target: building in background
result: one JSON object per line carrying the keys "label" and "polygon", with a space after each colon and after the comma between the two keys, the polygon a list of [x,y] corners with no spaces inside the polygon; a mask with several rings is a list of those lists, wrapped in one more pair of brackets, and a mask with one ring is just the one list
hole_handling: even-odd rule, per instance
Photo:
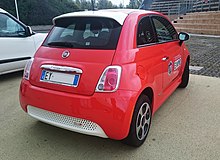
{"label": "building in background", "polygon": [[142,5],[141,3],[140,9],[148,10],[150,7],[153,1],[154,0],[143,0]]}

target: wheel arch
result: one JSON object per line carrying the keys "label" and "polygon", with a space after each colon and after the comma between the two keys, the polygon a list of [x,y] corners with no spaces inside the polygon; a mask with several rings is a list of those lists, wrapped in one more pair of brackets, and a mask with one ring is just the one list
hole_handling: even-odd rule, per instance
{"label": "wheel arch", "polygon": [[[190,55],[187,55],[186,59],[187,60],[183,62],[186,62],[182,65],[183,67],[181,68],[181,72],[179,73],[183,74],[185,66],[187,62],[190,63]],[[184,58],[184,60],[185,60],[185,59]]]}
{"label": "wheel arch", "polygon": [[129,130],[128,134],[122,141],[127,144],[131,145],[136,146],[136,147],[141,145],[144,141],[138,144],[133,144],[128,141],[134,138],[135,137],[131,135],[133,134],[129,134],[134,132],[134,128],[133,128],[130,126],[134,123],[133,121],[135,110],[136,105],[140,99],[146,96],[148,97],[151,104],[150,106],[151,108],[151,116],[153,115],[152,111],[153,107],[154,93],[152,88],[151,87],[147,87],[141,91],[138,95],[136,101],[134,109],[132,112],[131,120],[129,126]]}
{"label": "wheel arch", "polygon": [[154,96],[153,89],[150,87],[148,87],[144,89],[139,96],[139,98],[141,94],[142,96],[142,94],[148,96],[149,99],[151,103],[151,106],[153,104]]}
{"label": "wheel arch", "polygon": [[190,55],[188,55],[187,57],[187,61],[189,64],[190,60]]}
{"label": "wheel arch", "polygon": [[[139,94],[137,99],[136,102],[136,104],[141,95],[144,95],[148,97],[150,101],[151,105],[151,111],[153,114],[153,110],[154,106],[153,108],[154,104],[154,92],[152,88],[148,86],[147,88],[146,86],[146,88],[142,90],[143,91],[139,93],[141,94]],[[133,115],[133,112],[132,113]]]}

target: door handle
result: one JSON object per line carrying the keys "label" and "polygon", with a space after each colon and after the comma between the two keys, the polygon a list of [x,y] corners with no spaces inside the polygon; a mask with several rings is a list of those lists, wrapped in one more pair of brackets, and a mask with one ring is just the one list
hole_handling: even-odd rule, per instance
{"label": "door handle", "polygon": [[162,58],[162,61],[166,61],[170,58],[167,56],[166,56]]}

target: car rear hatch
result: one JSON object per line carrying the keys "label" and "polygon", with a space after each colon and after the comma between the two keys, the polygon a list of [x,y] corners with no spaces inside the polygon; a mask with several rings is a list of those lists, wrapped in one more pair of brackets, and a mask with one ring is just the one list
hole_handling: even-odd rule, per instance
{"label": "car rear hatch", "polygon": [[112,19],[104,18],[95,18],[91,17],[87,18],[77,17],[72,18],[63,18],[58,20],[44,43],[37,52],[34,58],[34,62],[32,66],[30,79],[30,83],[36,86],[53,90],[78,94],[83,95],[92,95],[94,92],[99,79],[102,73],[107,66],[111,65],[117,45],[121,29],[121,25]]}

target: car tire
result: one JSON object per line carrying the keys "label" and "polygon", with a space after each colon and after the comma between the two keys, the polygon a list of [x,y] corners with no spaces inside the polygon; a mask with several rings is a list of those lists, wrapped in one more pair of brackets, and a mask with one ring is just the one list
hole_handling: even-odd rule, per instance
{"label": "car tire", "polygon": [[137,147],[141,146],[144,142],[148,134],[150,128],[152,116],[151,107],[151,103],[149,99],[146,95],[141,95],[136,103],[133,115],[128,136],[123,140],[123,143],[136,147]]}
{"label": "car tire", "polygon": [[182,77],[182,81],[179,86],[179,88],[186,88],[188,84],[189,80],[189,61],[186,61],[185,67],[184,70]]}

